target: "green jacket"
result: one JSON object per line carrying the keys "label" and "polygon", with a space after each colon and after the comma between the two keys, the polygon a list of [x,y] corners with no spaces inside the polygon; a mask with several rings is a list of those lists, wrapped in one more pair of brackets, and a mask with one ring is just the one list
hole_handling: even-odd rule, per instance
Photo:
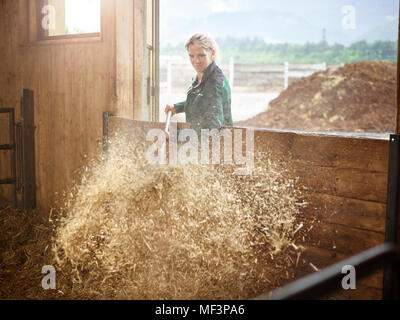
{"label": "green jacket", "polygon": [[210,66],[205,70],[202,81],[199,86],[197,77],[190,87],[188,89],[186,101],[175,104],[175,106],[177,113],[186,113],[186,121],[192,124],[191,128],[199,131],[202,129],[221,129],[222,127],[233,126],[231,110],[231,90],[228,82],[221,69],[213,61]]}

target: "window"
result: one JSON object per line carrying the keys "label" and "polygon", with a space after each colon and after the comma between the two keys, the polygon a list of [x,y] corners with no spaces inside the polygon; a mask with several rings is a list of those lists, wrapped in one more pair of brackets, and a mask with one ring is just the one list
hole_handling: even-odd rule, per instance
{"label": "window", "polygon": [[36,8],[37,14],[38,40],[42,40],[56,38],[92,36],[100,33],[100,0],[39,0]]}
{"label": "window", "polygon": [[19,34],[20,38],[20,44],[23,46],[64,43],[68,42],[97,41],[101,41],[101,22],[104,14],[102,8],[105,0],[22,0],[20,10],[20,30]]}

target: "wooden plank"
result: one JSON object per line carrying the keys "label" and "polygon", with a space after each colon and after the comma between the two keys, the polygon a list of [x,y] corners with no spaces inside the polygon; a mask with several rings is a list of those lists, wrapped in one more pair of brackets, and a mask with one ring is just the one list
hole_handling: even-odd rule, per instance
{"label": "wooden plank", "polygon": [[272,160],[282,162],[284,168],[288,169],[293,178],[299,178],[299,187],[306,190],[349,198],[386,203],[386,197],[388,161],[388,141],[380,140],[337,137],[332,137],[320,135],[304,135],[293,133],[262,131],[255,131],[255,150],[268,154]]}
{"label": "wooden plank", "polygon": [[[311,264],[321,270],[330,266],[336,263],[343,261],[351,256],[350,254],[346,254],[338,252],[333,250],[329,250],[312,246],[305,246],[301,254],[298,265],[294,270],[294,275],[296,279],[303,277],[317,271],[311,266]],[[383,271],[381,268],[372,273],[368,276],[362,279],[357,279],[357,285],[367,286],[371,288],[382,289],[383,277]],[[356,274],[357,276],[357,269]]]}
{"label": "wooden plank", "polygon": [[[90,65],[90,70],[87,74],[86,78],[87,88],[87,101],[86,99],[87,107],[86,119],[88,134],[86,135],[87,143],[86,158],[82,160],[82,165],[86,165],[89,160],[94,157],[100,152],[99,145],[101,143],[102,131],[102,108],[104,108],[104,101],[106,101],[113,97],[109,90],[106,89],[107,85],[100,83],[96,80],[96,69],[101,60],[108,59],[106,55],[97,56],[97,49],[93,46],[88,48],[86,65]],[[106,51],[112,58],[114,54]],[[104,94],[109,93],[109,98]]]}
{"label": "wooden plank", "polygon": [[29,33],[28,39],[29,37],[29,41],[36,41],[38,38],[38,24],[36,19],[33,18],[37,16],[36,15],[38,10],[37,5],[37,1],[28,1],[29,9],[28,7],[29,16],[28,21],[29,25],[28,29]]}
{"label": "wooden plank", "polygon": [[[9,113],[1,113],[0,116],[0,127],[2,131],[2,133],[0,136],[0,145],[5,145],[10,143],[10,134],[8,129],[9,127]],[[5,107],[0,105],[0,108],[4,108]]]}
{"label": "wooden plank", "polygon": [[338,289],[338,291],[331,294],[325,296],[320,299],[323,300],[382,300],[382,290],[380,289],[359,285],[356,290],[346,290],[348,291]]}
{"label": "wooden plank", "polygon": [[99,107],[95,105],[96,97],[95,99],[96,93],[94,90],[94,84],[96,80],[95,75],[95,70],[93,65],[96,61],[95,57],[96,53],[93,47],[81,46],[81,55],[85,50],[85,61],[82,61],[81,69],[87,72],[82,73],[82,77],[84,92],[82,89],[84,108],[84,112],[82,112],[82,117],[83,123],[81,123],[83,131],[82,136],[85,137],[85,143],[82,152],[83,158],[91,158],[95,155],[97,134],[99,129],[101,128],[99,118],[101,114]]}
{"label": "wooden plank", "polygon": [[330,166],[340,168],[347,168],[364,170],[368,170],[372,172],[377,172],[386,173],[388,169],[388,159],[389,145],[388,141],[367,139],[356,139],[352,138],[304,136],[294,140],[291,150],[292,157],[295,159],[301,159],[313,165],[326,166]]}
{"label": "wooden plank", "polygon": [[273,152],[274,157],[285,160],[301,160],[313,166],[329,167],[367,170],[373,172],[387,173],[388,168],[389,142],[384,140],[366,139],[342,137],[335,137],[318,134],[300,134],[284,132],[276,132],[265,130],[257,130],[255,133],[255,142],[256,150],[263,152]]}
{"label": "wooden plank", "polygon": [[311,166],[303,162],[294,160],[294,161],[285,163],[287,168],[289,168],[291,177],[298,180],[296,186],[302,190],[311,191],[347,198],[386,203],[387,191],[387,173],[372,172],[364,170],[354,169]]}
{"label": "wooden plank", "polygon": [[332,224],[336,224],[344,226],[351,226],[356,228],[374,231],[383,233],[385,231],[386,205],[381,203],[359,200],[346,198],[320,193],[304,191],[301,196],[303,201],[307,202],[308,204],[305,208],[301,208],[301,215],[309,218],[323,221]]}
{"label": "wooden plank", "polygon": [[145,58],[145,38],[146,40],[145,25],[146,18],[145,1],[143,0],[134,0],[134,14],[133,19],[135,24],[134,31],[134,85],[133,89],[134,95],[134,120],[144,120],[143,106],[144,106],[146,100],[145,87],[146,82],[144,70]]}
{"label": "wooden plank", "polygon": [[68,149],[66,136],[68,135],[66,123],[66,116],[65,93],[50,93],[54,103],[55,113],[55,118],[53,121],[55,122],[54,135],[57,140],[53,152],[55,153],[54,160],[54,170],[52,180],[51,201],[50,205],[55,206],[59,200],[59,196],[62,192],[62,190],[66,190],[71,176],[67,171],[68,161],[64,160],[69,157],[69,149]]}
{"label": "wooden plank", "polygon": [[[65,164],[65,169],[67,174],[66,179],[67,179],[66,184],[69,187],[73,180],[73,173],[75,168],[80,162],[79,154],[77,146],[76,133],[79,132],[79,119],[75,110],[76,104],[74,99],[78,98],[74,95],[75,91],[76,68],[73,66],[77,58],[74,48],[70,46],[64,46],[65,60],[63,67],[64,74],[70,75],[64,79],[62,92],[65,92],[65,112],[64,119],[66,132],[65,137],[64,153],[68,161],[64,160]],[[55,200],[59,200],[63,193],[59,193]]]}
{"label": "wooden plank", "polygon": [[398,46],[398,52],[397,71],[397,91],[396,96],[397,108],[396,127],[396,131],[394,131],[398,134],[400,134],[400,21],[399,24],[398,39],[399,37]]}
{"label": "wooden plank", "polygon": [[30,0],[18,0],[19,8],[18,6],[19,12],[19,43],[22,44],[27,43],[29,40],[29,23],[27,23],[27,22],[29,18],[29,6],[28,1]]}
{"label": "wooden plank", "polygon": [[126,0],[116,1],[116,15],[119,19],[116,19],[116,58],[117,70],[116,78],[118,103],[117,107],[116,114],[127,119],[134,119],[133,83],[134,69],[133,53],[134,47],[133,41],[134,37],[133,19],[134,7],[134,1]]}
{"label": "wooden plank", "polygon": [[54,162],[50,167],[53,169],[52,176],[48,177],[51,182],[51,188],[48,195],[50,202],[52,206],[56,203],[59,192],[65,188],[68,180],[68,172],[66,171],[67,165],[68,152],[66,149],[66,137],[68,134],[65,123],[66,118],[65,93],[65,79],[57,75],[65,74],[65,67],[66,63],[65,48],[51,46],[48,50],[51,56],[49,62],[50,68],[50,83],[46,84],[49,91],[50,102],[52,107],[51,122],[50,128],[53,140],[55,144],[52,146],[47,146],[47,153],[50,152],[50,148],[53,149],[54,157],[52,158]]}
{"label": "wooden plank", "polygon": [[[30,210],[36,208],[36,188],[35,147],[36,143],[35,138],[35,123],[34,112],[35,108],[34,97],[34,93],[24,88],[21,92],[21,119],[23,119],[21,130],[21,143],[19,146],[22,159],[21,167],[23,174],[22,187],[23,201],[22,208],[25,210]],[[17,166],[14,162],[12,166]],[[11,160],[15,162],[15,159]]]}
{"label": "wooden plank", "polygon": [[40,161],[36,171],[38,189],[37,190],[37,200],[38,204],[48,202],[50,198],[49,193],[51,193],[52,187],[52,181],[49,175],[54,175],[54,171],[53,167],[54,163],[54,152],[49,152],[49,146],[54,146],[55,141],[52,131],[52,114],[54,110],[51,107],[51,98],[48,92],[48,85],[51,80],[48,65],[51,58],[50,52],[41,48],[35,52],[36,63],[38,71],[36,80],[37,86],[37,90],[36,94],[37,100],[37,110],[38,117],[36,120],[38,131],[36,131],[37,151]]}
{"label": "wooden plank", "polygon": [[300,245],[312,246],[348,255],[352,255],[357,254],[381,244],[384,242],[384,234],[376,232],[354,228],[350,226],[344,226],[335,224],[331,224],[320,221],[312,221],[305,219],[305,226],[296,237],[298,237]]}

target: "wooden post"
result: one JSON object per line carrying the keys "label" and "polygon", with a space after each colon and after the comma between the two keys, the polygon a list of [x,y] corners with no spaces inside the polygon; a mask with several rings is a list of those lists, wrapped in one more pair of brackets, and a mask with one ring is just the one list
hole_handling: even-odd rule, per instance
{"label": "wooden post", "polygon": [[21,99],[21,112],[22,134],[22,157],[23,161],[22,165],[23,179],[23,209],[28,210],[36,208],[36,186],[35,163],[35,132],[34,109],[34,92],[27,89],[21,89],[20,95]]}
{"label": "wooden post", "polygon": [[289,62],[285,62],[284,67],[284,89],[286,90],[288,88],[289,80]]}
{"label": "wooden post", "polygon": [[167,68],[167,94],[170,95],[171,95],[172,91],[172,61],[168,61]]}
{"label": "wooden post", "polygon": [[[397,90],[396,97],[397,111],[395,135],[391,135],[390,139],[388,181],[387,212],[387,216],[385,238],[385,242],[399,245],[398,235],[400,228],[399,224],[400,208],[400,141],[399,137],[400,131],[400,22],[399,20],[398,47],[397,80]],[[383,300],[398,300],[400,296],[400,279],[398,271],[398,264],[393,263],[386,266],[384,270],[383,285]]]}
{"label": "wooden post", "polygon": [[232,57],[230,58],[229,67],[229,81],[231,89],[233,88],[234,84],[234,58]]}
{"label": "wooden post", "polygon": [[155,118],[155,122],[160,121],[160,86],[159,88],[160,78],[160,0],[154,0],[154,13],[155,17],[154,22],[154,27],[153,34],[154,32],[154,37],[155,59],[154,63],[155,73],[155,91],[154,96]]}
{"label": "wooden post", "polygon": [[398,43],[398,54],[397,73],[397,112],[396,129],[395,133],[398,134],[400,134],[400,16],[399,19],[399,24]]}

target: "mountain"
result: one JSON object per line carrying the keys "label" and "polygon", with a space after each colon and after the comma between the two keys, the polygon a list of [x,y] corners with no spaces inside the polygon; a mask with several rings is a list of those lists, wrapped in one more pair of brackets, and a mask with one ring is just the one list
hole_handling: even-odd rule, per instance
{"label": "mountain", "polygon": [[[298,43],[317,42],[322,40],[323,29],[326,29],[326,39],[331,44],[336,42],[346,45],[359,40],[365,40],[370,42],[378,40],[396,40],[398,31],[398,2],[391,0],[321,0],[317,2],[313,0],[283,0],[279,1],[251,0],[213,0],[197,2],[195,6],[186,0],[166,0],[161,2],[161,44],[174,44],[185,41],[195,32],[206,32],[215,37],[256,37],[278,42]],[[343,21],[348,16],[353,14],[355,29],[347,29],[343,27]],[[179,17],[176,9],[181,4],[184,10]],[[350,13],[344,9],[350,8]]]}
{"label": "mountain", "polygon": [[397,21],[393,21],[389,22],[389,21],[386,23],[372,28],[365,33],[361,36],[360,35],[359,40],[365,40],[369,42],[374,42],[379,40],[386,41],[390,41],[397,40],[398,38],[398,30],[397,32],[398,23]]}

